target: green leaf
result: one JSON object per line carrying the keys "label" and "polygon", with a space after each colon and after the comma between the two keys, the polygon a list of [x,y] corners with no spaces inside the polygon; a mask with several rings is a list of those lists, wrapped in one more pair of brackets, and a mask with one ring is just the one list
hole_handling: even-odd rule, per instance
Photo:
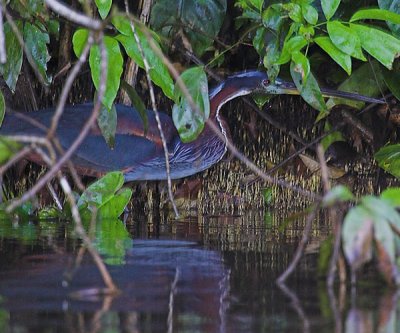
{"label": "green leaf", "polygon": [[98,215],[100,219],[111,218],[118,218],[124,211],[131,198],[132,194],[132,190],[129,188],[122,188],[108,201],[103,205],[99,208]]}
{"label": "green leaf", "polygon": [[[168,39],[174,40],[178,36],[184,35],[190,43],[192,49],[197,56],[200,56],[211,46],[219,31],[225,18],[227,4],[227,0],[209,0],[205,1],[191,0],[179,0],[175,1],[165,0],[157,0],[152,7],[150,23],[153,28]],[[258,5],[260,1],[253,0],[254,4]],[[256,7],[259,11],[260,7]]]}
{"label": "green leaf", "polygon": [[[375,96],[379,95],[384,84],[383,78],[380,70],[380,66],[377,61],[373,60],[368,63],[363,64],[356,70],[352,72],[351,76],[342,83],[338,88],[339,91],[344,91],[349,92],[356,93],[367,96]],[[364,106],[364,102],[357,101],[341,98],[330,98],[327,102],[328,109],[332,108],[336,105],[348,105],[356,109],[360,109]]]}
{"label": "green leaf", "polygon": [[400,187],[390,187],[392,188],[388,188],[382,192],[380,196],[383,200],[387,202],[393,207],[400,207]]}
{"label": "green leaf", "polygon": [[292,53],[292,60],[294,64],[293,70],[301,75],[302,83],[304,85],[305,85],[309,75],[310,71],[310,64],[308,58],[298,51],[296,51]]}
{"label": "green leaf", "polygon": [[178,85],[175,86],[175,104],[172,111],[173,121],[183,142],[189,142],[195,140],[204,128],[205,121],[208,119],[210,111],[207,77],[202,67],[195,67],[187,70],[182,73],[181,78],[188,90],[194,102],[198,108],[198,112],[192,109],[187,99],[183,94]]}
{"label": "green leaf", "polygon": [[326,112],[327,110],[321,91],[318,84],[316,80],[311,72],[309,73],[307,81],[303,84],[300,73],[295,71],[295,65],[292,61],[290,68],[291,75],[296,87],[299,91],[304,100],[314,108],[322,112]]}
{"label": "green leaf", "polygon": [[148,119],[147,115],[146,108],[142,100],[134,88],[125,81],[121,79],[121,87],[128,95],[132,103],[136,110],[139,114],[143,123],[144,132],[146,135],[148,128]]}
{"label": "green leaf", "polygon": [[[102,103],[110,110],[119,89],[120,79],[123,69],[123,59],[119,45],[119,43],[113,38],[105,35],[104,40],[104,46],[107,53],[107,62],[106,64],[107,68],[106,87]],[[97,90],[99,89],[101,74],[101,55],[99,46],[93,45],[90,50],[89,63],[91,70],[92,79]]]}
{"label": "green leaf", "polygon": [[361,42],[362,48],[366,50],[369,54],[375,58],[385,66],[390,70],[395,57],[396,59],[400,54],[400,40],[387,33],[375,28],[370,27],[365,25],[355,24],[350,24],[350,28],[357,33]]}
{"label": "green leaf", "polygon": [[381,148],[374,156],[377,161],[379,166],[386,171],[390,173],[397,178],[400,178],[400,144],[392,144],[394,145],[389,145]]}
{"label": "green leaf", "polygon": [[105,139],[107,144],[111,149],[114,148],[115,142],[115,136],[117,125],[117,114],[116,109],[114,103],[109,109],[103,105],[101,106],[99,115],[97,119],[97,122],[102,134]]}
{"label": "green leaf", "polygon": [[16,153],[18,152],[21,147],[21,145],[20,144],[16,142],[1,136],[0,137],[0,165],[5,163],[8,159]]}
{"label": "green leaf", "polygon": [[317,23],[318,19],[318,13],[316,9],[311,5],[307,4],[302,4],[302,6],[301,7],[304,19],[310,24],[314,25]]}
{"label": "green leaf", "polygon": [[279,30],[284,20],[283,18],[282,11],[282,6],[272,5],[262,12],[262,22],[264,27],[268,29],[271,29],[277,31]]}
{"label": "green leaf", "polygon": [[114,193],[120,189],[124,182],[124,176],[122,172],[117,171],[113,172],[110,172],[89,186],[83,193],[80,197],[77,204],[79,209],[85,208],[87,206],[90,211],[94,207],[99,208],[109,201],[114,195]]}
{"label": "green leaf", "polygon": [[296,51],[299,51],[308,44],[306,40],[303,36],[296,36],[289,39],[285,42],[282,50],[281,55],[277,62],[277,64],[284,64],[290,61],[292,53]]}
{"label": "green leaf", "polygon": [[[135,25],[137,34],[139,40],[145,56],[150,66],[150,76],[152,81],[163,90],[164,94],[172,100],[174,97],[174,85],[170,74],[162,59],[156,54],[150,46],[145,34]],[[140,52],[137,44],[132,32],[129,21],[125,17],[119,16],[115,16],[112,21],[114,25],[122,34],[115,37],[124,47],[127,54],[140,68],[144,69],[144,65],[143,58]],[[160,49],[159,45],[156,39],[152,39],[156,46],[156,47]]]}
{"label": "green leaf", "polygon": [[[400,4],[399,0],[378,0],[379,7],[382,9],[387,10],[390,12],[400,14]],[[390,29],[397,38],[400,38],[400,25],[389,22],[387,22],[387,26],[388,25]]]}
{"label": "green leaf", "polygon": [[400,24],[400,15],[388,10],[380,9],[361,9],[354,13],[350,20],[350,22],[352,22],[365,19],[370,19],[383,20],[391,22],[396,24]]}
{"label": "green leaf", "polygon": [[362,206],[358,206],[351,209],[346,216],[343,223],[342,235],[343,251],[349,264],[353,270],[356,270],[364,264],[372,259],[372,248],[373,226],[373,222],[369,212]]}
{"label": "green leaf", "polygon": [[400,216],[396,209],[390,204],[386,200],[382,200],[379,198],[372,196],[363,197],[361,202],[370,212],[372,217],[374,216],[375,225],[380,223],[384,220],[388,221],[394,227],[398,230],[400,230]]}
{"label": "green leaf", "polygon": [[102,19],[105,19],[107,16],[111,8],[112,2],[112,0],[95,0],[95,3],[98,9],[100,15]]}
{"label": "green leaf", "polygon": [[338,185],[334,187],[327,193],[326,193],[323,199],[323,204],[325,207],[330,206],[338,202],[344,202],[354,200],[354,196],[350,190],[346,186],[342,185]]}
{"label": "green leaf", "polygon": [[366,61],[366,59],[362,52],[360,39],[357,33],[352,29],[344,25],[338,21],[330,21],[327,23],[327,27],[330,39],[332,40],[333,44],[343,52],[356,58],[360,60]]}
{"label": "green leaf", "polygon": [[77,57],[80,57],[87,42],[88,37],[89,35],[89,31],[86,29],[78,29],[74,34],[72,40],[73,48],[74,52]]}
{"label": "green leaf", "polygon": [[321,0],[321,3],[322,9],[327,20],[331,20],[330,19],[335,13],[341,1],[339,0]]}
{"label": "green leaf", "polygon": [[320,46],[333,60],[345,70],[348,75],[352,74],[351,73],[351,56],[343,52],[335,46],[329,37],[318,37],[314,39],[314,40],[318,46]]}
{"label": "green leaf", "polygon": [[283,8],[287,11],[289,16],[292,21],[299,23],[303,22],[302,10],[301,9],[300,5],[296,4],[297,3],[289,2],[291,3],[283,4]]}
{"label": "green leaf", "polygon": [[[6,63],[0,66],[0,72],[11,91],[15,92],[16,85],[21,69],[23,58],[23,51],[17,38],[13,32],[8,22],[3,25],[6,47],[6,53],[7,59]],[[22,23],[20,20],[16,20],[15,23],[19,31],[23,30],[22,29]]]}
{"label": "green leaf", "polygon": [[49,34],[38,27],[27,22],[25,22],[23,34],[25,45],[32,57],[37,67],[37,68],[45,83],[48,84],[51,82],[51,78],[47,74],[47,62],[51,59],[47,49],[47,45],[50,41]]}

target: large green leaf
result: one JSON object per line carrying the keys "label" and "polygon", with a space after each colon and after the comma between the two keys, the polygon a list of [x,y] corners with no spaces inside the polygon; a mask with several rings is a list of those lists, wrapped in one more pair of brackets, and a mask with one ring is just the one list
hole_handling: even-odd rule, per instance
{"label": "large green leaf", "polygon": [[317,23],[318,19],[318,13],[316,9],[313,6],[306,3],[303,3],[301,7],[303,16],[306,21],[310,24],[314,25]]}
{"label": "large green leaf", "polygon": [[112,0],[95,0],[95,3],[98,9],[100,15],[102,19],[105,19],[107,16],[111,8],[112,2]]}
{"label": "large green leaf", "polygon": [[114,103],[110,109],[109,109],[102,104],[99,115],[97,119],[97,122],[102,134],[110,148],[114,148],[115,140],[115,136],[117,125],[117,114],[116,109]]}
{"label": "large green leaf", "polygon": [[[380,89],[385,86],[381,72],[380,67],[377,61],[373,60],[360,66],[357,70],[353,71],[350,77],[345,80],[338,88],[338,90],[343,91],[349,92],[356,93],[367,96],[375,96],[379,95],[381,91]],[[357,101],[341,98],[330,98],[327,102],[328,109],[332,108],[336,105],[348,105],[355,108],[360,109],[364,106],[364,102]]]}
{"label": "large green leaf", "polygon": [[72,39],[72,43],[74,52],[77,57],[80,57],[87,42],[89,34],[89,31],[86,29],[79,29],[75,31],[75,32]]}
{"label": "large green leaf", "polygon": [[88,207],[90,209],[94,207],[99,208],[107,203],[114,196],[115,192],[120,189],[124,182],[124,175],[120,172],[110,172],[89,186],[80,197],[77,204],[80,209]]}
{"label": "large green leaf", "polygon": [[23,34],[25,45],[27,49],[30,53],[41,76],[46,84],[50,84],[51,78],[47,74],[47,62],[51,59],[47,49],[47,45],[50,41],[49,34],[43,29],[41,29],[36,25],[26,22],[24,26]]}
{"label": "large green leaf", "polygon": [[339,0],[321,0],[321,3],[322,9],[327,20],[331,20],[330,19],[335,13],[341,1]]}
{"label": "large green leaf", "polygon": [[[21,69],[23,57],[23,52],[22,48],[19,43],[8,22],[3,25],[5,37],[7,62],[3,65],[0,65],[0,72],[11,91],[14,92],[16,85]],[[20,20],[16,20],[15,23],[20,32],[22,29],[22,23]]]}
{"label": "large green leaf", "polygon": [[383,20],[391,22],[396,24],[400,24],[400,15],[388,10],[380,9],[361,9],[354,13],[350,20],[350,22],[352,22],[365,19],[370,19]]}
{"label": "large green leaf", "polygon": [[314,39],[317,45],[321,47],[330,57],[346,71],[349,76],[351,73],[351,56],[343,52],[335,46],[329,37],[318,37]]}
{"label": "large green leaf", "polygon": [[102,219],[107,218],[118,218],[124,211],[131,198],[132,194],[132,189],[128,188],[122,188],[107,202],[101,206],[98,212],[98,216]]}
{"label": "large green leaf", "polygon": [[378,164],[381,168],[395,176],[395,177],[400,178],[400,144],[392,144],[394,145],[389,145],[381,148],[375,155],[375,159],[377,160]]}
{"label": "large green leaf", "polygon": [[290,61],[292,57],[292,53],[298,51],[299,51],[308,44],[307,40],[302,36],[296,36],[287,40],[284,44],[280,57],[277,62],[277,64],[284,64]]}
{"label": "large green leaf", "polygon": [[[388,10],[390,12],[400,14],[400,0],[378,0],[379,7],[382,9]],[[396,24],[391,22],[387,22],[387,26],[388,25],[390,29],[397,38],[400,38],[400,24]]]}
{"label": "large green leaf", "polygon": [[357,33],[361,42],[362,48],[366,50],[369,54],[375,58],[385,66],[391,70],[394,59],[400,55],[400,40],[385,32],[375,28],[370,27],[365,25],[355,24],[350,24],[350,28]]}
{"label": "large green leaf", "polygon": [[295,65],[292,61],[290,68],[291,75],[296,87],[299,91],[304,100],[314,108],[322,112],[328,111],[322,95],[318,84],[315,78],[310,71],[306,82],[303,83],[301,73],[297,72],[295,68]]}
{"label": "large green leaf", "polygon": [[152,9],[150,22],[152,27],[168,38],[174,38],[183,34],[187,38],[191,45],[193,50],[198,56],[202,55],[213,42],[217,35],[224,20],[227,6],[226,0],[179,0],[175,1],[165,0],[157,0]]}
{"label": "large green leaf", "polygon": [[20,144],[16,142],[0,136],[0,165],[3,164],[22,147]]}
{"label": "large green leaf", "polygon": [[386,189],[381,193],[380,197],[387,202],[393,207],[400,207],[400,187],[392,187]]}
{"label": "large green leaf", "polygon": [[[118,41],[111,37],[105,35],[104,40],[104,44],[107,55],[107,70],[106,87],[102,103],[110,110],[118,91],[120,82],[120,78],[123,70],[123,59]],[[99,89],[101,74],[101,55],[99,46],[96,45],[92,46],[90,51],[89,62],[91,70],[92,79],[96,88]]]}
{"label": "large green leaf", "polygon": [[361,60],[366,61],[366,59],[362,52],[360,39],[357,33],[353,30],[338,21],[329,21],[327,24],[327,28],[329,35],[330,39],[332,40],[333,44],[343,52],[354,57]]}
{"label": "large green leaf", "polygon": [[310,71],[310,64],[308,58],[300,52],[296,51],[292,53],[292,61],[294,65],[293,70],[301,75],[302,83],[304,85],[305,85],[309,75]]}
{"label": "large green leaf", "polygon": [[[170,74],[162,59],[152,49],[146,36],[142,30],[136,25],[135,28],[144,54],[150,66],[150,76],[152,81],[163,90],[164,94],[171,99],[173,99],[174,84]],[[138,66],[144,69],[144,64],[143,59],[133,34],[129,20],[123,16],[115,16],[112,20],[113,24],[121,34],[115,37],[124,47],[127,54]],[[160,49],[160,47],[157,39],[153,38],[153,42],[155,43],[156,47]],[[151,34],[152,37],[156,37],[154,34]]]}
{"label": "large green leaf", "polygon": [[195,140],[204,128],[205,121],[208,119],[210,111],[207,77],[202,67],[195,67],[189,69],[182,73],[181,77],[198,109],[197,110],[193,110],[186,97],[182,92],[178,85],[175,86],[175,104],[172,111],[173,120],[176,127],[183,142],[189,142]]}

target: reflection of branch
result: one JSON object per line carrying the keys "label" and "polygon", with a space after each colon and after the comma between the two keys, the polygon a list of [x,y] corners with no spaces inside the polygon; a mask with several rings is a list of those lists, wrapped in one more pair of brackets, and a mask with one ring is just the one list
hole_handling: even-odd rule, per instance
{"label": "reflection of branch", "polygon": [[298,263],[303,253],[308,240],[309,235],[311,230],[313,220],[314,220],[316,215],[320,208],[321,202],[318,202],[312,211],[307,217],[307,221],[303,231],[302,239],[300,241],[293,258],[291,262],[287,268],[280,276],[277,280],[281,285],[285,280],[292,274]]}
{"label": "reflection of branch", "polygon": [[[168,192],[171,203],[175,214],[177,218],[179,215],[174,199],[172,189],[172,184],[170,172],[169,156],[168,149],[164,133],[162,127],[161,122],[157,108],[154,91],[153,84],[150,77],[150,67],[147,59],[145,55],[139,38],[136,31],[135,25],[132,19],[130,19],[130,25],[137,45],[143,61],[145,69],[147,82],[148,82],[150,98],[156,121],[163,147],[166,165],[166,169],[168,188]],[[130,17],[129,12],[128,0],[125,0],[125,7],[128,18]]]}
{"label": "reflection of branch", "polygon": [[281,291],[291,300],[291,304],[293,308],[296,312],[302,321],[303,323],[303,333],[307,333],[310,332],[310,323],[305,313],[297,296],[294,292],[293,292],[283,283],[278,282],[277,284]]}

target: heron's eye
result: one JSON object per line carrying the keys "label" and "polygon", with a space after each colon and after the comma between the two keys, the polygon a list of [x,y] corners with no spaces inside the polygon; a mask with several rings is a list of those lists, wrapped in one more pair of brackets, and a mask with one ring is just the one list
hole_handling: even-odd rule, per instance
{"label": "heron's eye", "polygon": [[265,79],[261,82],[264,83],[262,84],[266,86],[270,84],[270,80],[269,79]]}

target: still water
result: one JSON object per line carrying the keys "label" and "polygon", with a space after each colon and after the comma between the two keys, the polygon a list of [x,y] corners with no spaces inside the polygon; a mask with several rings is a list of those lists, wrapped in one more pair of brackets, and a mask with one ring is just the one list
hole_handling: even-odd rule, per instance
{"label": "still water", "polygon": [[329,291],[317,274],[316,248],[330,233],[323,221],[316,223],[305,257],[285,287],[279,287],[274,281],[288,264],[301,234],[301,222],[293,224],[283,233],[275,225],[276,214],[255,214],[235,217],[213,216],[150,224],[143,221],[128,221],[126,226],[120,220],[98,222],[93,233],[96,247],[102,255],[115,282],[122,292],[118,297],[90,296],[91,288],[104,287],[99,272],[88,255],[84,254],[81,263],[77,264],[77,255],[81,248],[81,242],[74,233],[72,224],[58,221],[20,222],[0,221],[0,332],[237,332],[399,332],[397,292],[376,287],[362,287],[352,290],[345,286]]}

